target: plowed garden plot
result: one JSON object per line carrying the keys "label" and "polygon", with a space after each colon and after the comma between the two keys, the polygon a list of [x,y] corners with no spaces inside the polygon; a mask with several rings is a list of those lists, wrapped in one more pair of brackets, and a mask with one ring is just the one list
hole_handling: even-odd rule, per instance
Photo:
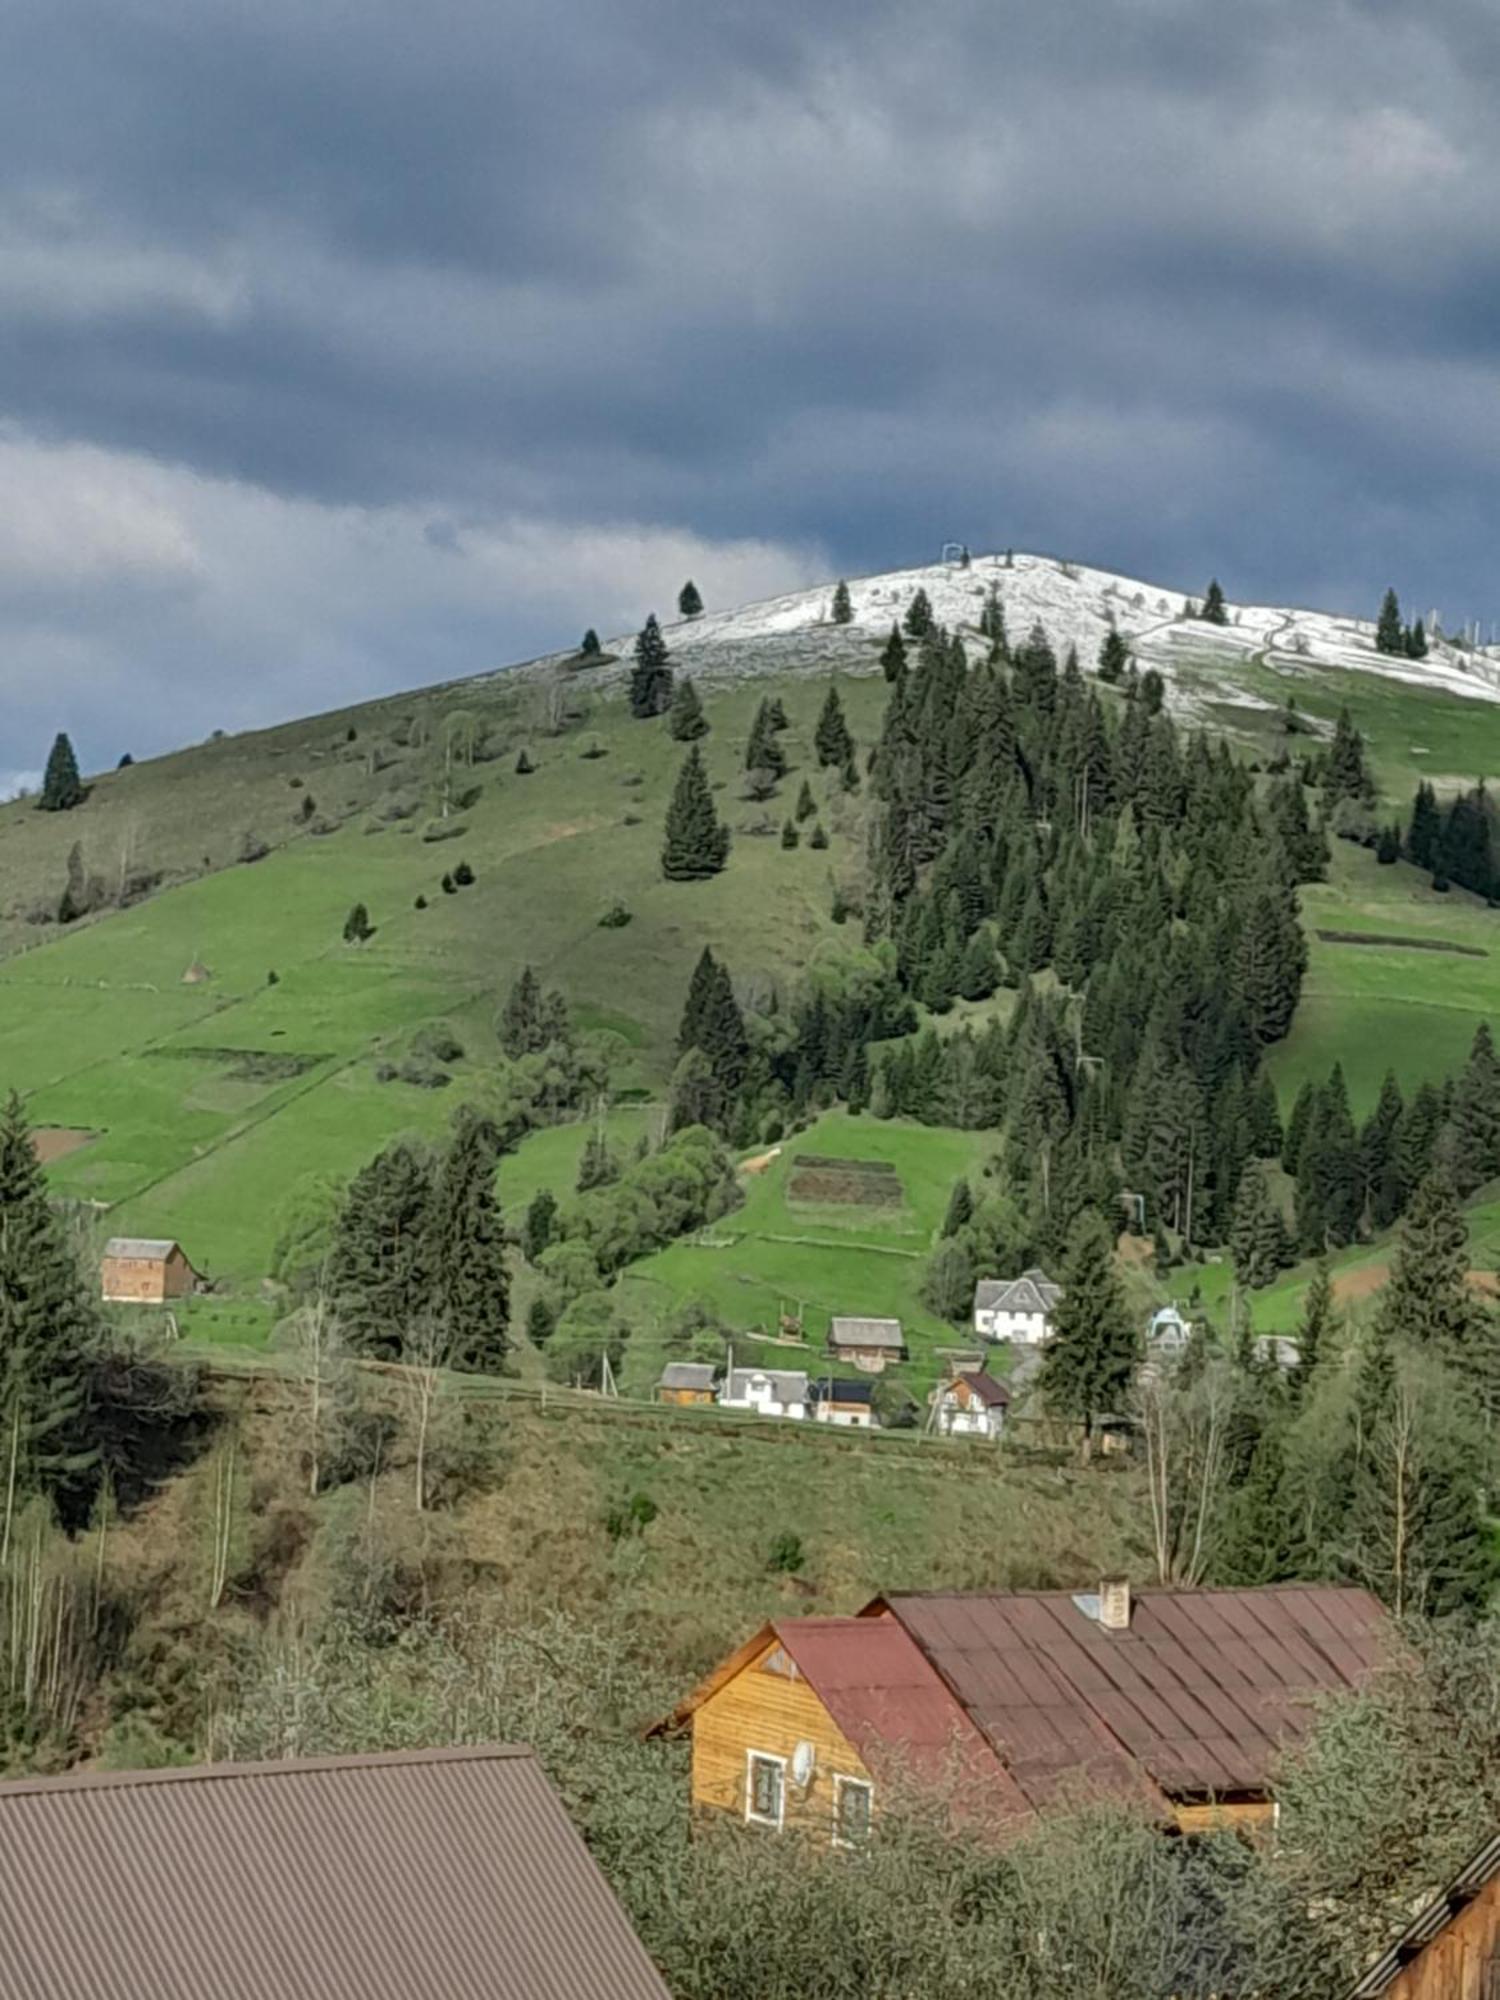
{"label": "plowed garden plot", "polygon": [[788,1202],[812,1205],[836,1205],[891,1208],[904,1206],[905,1191],[894,1165],[883,1161],[831,1158],[798,1153],[794,1158],[786,1189]]}

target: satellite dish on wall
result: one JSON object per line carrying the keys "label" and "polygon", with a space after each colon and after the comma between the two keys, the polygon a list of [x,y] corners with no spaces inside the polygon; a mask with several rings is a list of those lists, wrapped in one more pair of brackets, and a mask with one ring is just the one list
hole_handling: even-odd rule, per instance
{"label": "satellite dish on wall", "polygon": [[805,1740],[797,1743],[794,1749],[791,1762],[793,1780],[799,1789],[805,1789],[810,1785],[816,1768],[816,1752],[813,1744]]}

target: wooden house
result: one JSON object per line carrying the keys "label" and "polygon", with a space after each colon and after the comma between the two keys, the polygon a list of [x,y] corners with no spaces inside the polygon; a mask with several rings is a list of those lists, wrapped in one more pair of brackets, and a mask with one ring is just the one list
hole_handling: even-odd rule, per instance
{"label": "wooden house", "polygon": [[799,1830],[833,1844],[857,1844],[874,1817],[882,1787],[953,1770],[959,1782],[976,1783],[992,1801],[1006,1800],[1016,1816],[1029,1810],[971,1721],[938,1679],[897,1619],[887,1618],[802,1618],[769,1623],[733,1653],[655,1732],[692,1730],[691,1792],[694,1809],[725,1812],[768,1831]]}
{"label": "wooden house", "polygon": [[685,1406],[714,1404],[717,1392],[716,1369],[710,1364],[672,1362],[665,1365],[657,1385],[658,1400],[666,1404]]}
{"label": "wooden house", "polygon": [[831,1321],[827,1342],[828,1357],[869,1373],[880,1373],[891,1361],[905,1361],[908,1353],[900,1320],[894,1318],[835,1316]]}
{"label": "wooden house", "polygon": [[[660,1727],[692,1730],[692,1803],[774,1829],[802,1823],[833,1840],[847,1835],[849,1815],[874,1812],[881,1789],[899,1781],[963,1786],[966,1809],[1006,1823],[1088,1793],[1143,1805],[1165,1829],[1192,1833],[1219,1824],[1267,1824],[1274,1818],[1273,1775],[1283,1750],[1311,1727],[1318,1696],[1352,1689],[1377,1665],[1392,1635],[1388,1617],[1373,1596],[1359,1589],[1288,1586],[1216,1591],[1147,1590],[1135,1596],[1124,1579],[1108,1579],[1095,1591],[906,1595],[877,1599],[856,1617],[777,1620],[738,1649]],[[838,1801],[849,1786],[866,1788],[846,1809]]]}
{"label": "wooden house", "polygon": [[1495,2000],[1500,1994],[1500,1837],[1496,1837],[1477,1853],[1453,1881],[1418,1914],[1390,1948],[1353,1988],[1347,2000]]}
{"label": "wooden house", "polygon": [[958,1371],[933,1391],[934,1422],[942,1435],[975,1435],[990,1438],[1000,1437],[1011,1398],[1009,1389],[982,1370],[971,1369]]}
{"label": "wooden house", "polygon": [[200,1280],[182,1248],[175,1240],[113,1237],[105,1244],[101,1267],[102,1296],[105,1301],[141,1304],[160,1304],[192,1294]]}

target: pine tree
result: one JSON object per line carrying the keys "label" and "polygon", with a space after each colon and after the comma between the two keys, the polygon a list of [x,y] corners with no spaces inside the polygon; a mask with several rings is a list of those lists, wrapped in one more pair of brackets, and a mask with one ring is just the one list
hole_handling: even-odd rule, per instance
{"label": "pine tree", "polygon": [[908,637],[919,640],[929,635],[934,630],[934,620],[931,605],[925,589],[918,587],[909,603],[903,623],[905,632]]}
{"label": "pine tree", "polygon": [[55,739],[47,760],[42,789],[37,802],[39,809],[50,811],[71,810],[83,802],[85,794],[73,748],[67,734],[60,732]]}
{"label": "pine tree", "polygon": [[1389,1280],[1379,1296],[1377,1323],[1391,1337],[1460,1357],[1468,1350],[1482,1325],[1482,1310],[1468,1286],[1469,1248],[1466,1224],[1451,1179],[1440,1169],[1433,1169],[1418,1186],[1403,1217]]}
{"label": "pine tree", "polygon": [[693,744],[681,767],[666,817],[662,855],[663,876],[672,881],[694,881],[706,879],[723,870],[730,849],[730,830],[719,821],[697,744]]}
{"label": "pine tree", "polygon": [[795,817],[799,822],[815,815],[817,807],[809,782],[804,778],[795,807]]}
{"label": "pine tree", "polygon": [[434,1169],[429,1152],[410,1141],[396,1140],[353,1178],[335,1227],[328,1267],[330,1293],[344,1334],[354,1351],[396,1360],[409,1333],[433,1307],[436,1289],[432,1228]]}
{"label": "pine tree", "polygon": [[820,765],[842,767],[853,757],[855,747],[845,720],[836,684],[831,683],[815,729],[814,743]]}
{"label": "pine tree", "polygon": [[852,604],[846,581],[841,579],[837,584],[833,595],[831,607],[831,620],[834,624],[845,625],[851,623],[853,618]]}
{"label": "pine tree", "polygon": [[1405,650],[1405,637],[1397,594],[1392,587],[1385,592],[1376,628],[1375,645],[1377,650],[1384,654],[1401,656]]}
{"label": "pine tree", "polygon": [[689,742],[698,740],[708,733],[709,725],[692,679],[685,678],[676,685],[667,719],[668,732],[675,740]]}
{"label": "pine tree", "polygon": [[[727,968],[705,946],[695,966],[678,1032],[678,1051],[681,1056],[696,1048],[703,1053],[726,1102],[737,1092],[744,1078],[750,1048],[745,1024]],[[718,1124],[717,1117],[702,1122]]]}
{"label": "pine tree", "polygon": [[745,767],[747,771],[768,773],[773,780],[778,780],[786,774],[787,762],[771,712],[769,704],[763,700],[758,706],[747,741],[745,756]]}
{"label": "pine tree", "polygon": [[1434,789],[1429,782],[1421,781],[1417,786],[1405,847],[1408,858],[1414,866],[1430,871],[1435,864],[1442,823]]}
{"label": "pine tree", "polygon": [[87,1413],[90,1375],[100,1333],[99,1317],[65,1227],[52,1209],[21,1099],[13,1090],[0,1113],[0,1458],[4,1488],[17,1496],[38,1492],[57,1498],[73,1489],[97,1460],[88,1440]]}
{"label": "pine tree", "polygon": [[679,593],[677,602],[680,618],[691,619],[701,615],[704,607],[702,597],[693,581],[689,579],[684,585]]}
{"label": "pine tree", "polygon": [[673,693],[673,676],[669,661],[669,652],[654,613],[649,616],[635,643],[633,667],[629,683],[628,700],[631,714],[639,720],[664,714],[671,704]]}
{"label": "pine tree", "polygon": [[1325,765],[1322,789],[1325,809],[1330,810],[1342,800],[1349,799],[1368,806],[1375,801],[1376,791],[1366,758],[1364,740],[1346,707],[1340,710]]}
{"label": "pine tree", "polygon": [[595,629],[591,627],[585,631],[580,646],[579,651],[582,656],[592,658],[600,655],[602,651],[601,643]]}
{"label": "pine tree", "polygon": [[971,1189],[967,1180],[960,1178],[952,1188],[940,1232],[940,1237],[945,1239],[955,1237],[971,1220],[974,1207]]}
{"label": "pine tree", "polygon": [[1429,646],[1424,621],[1419,617],[1412,626],[1407,629],[1405,636],[1405,651],[1408,658],[1420,661],[1428,656]]}
{"label": "pine tree", "polygon": [[1043,1353],[1038,1387],[1048,1408],[1083,1425],[1086,1445],[1091,1441],[1096,1417],[1119,1408],[1128,1395],[1139,1359],[1140,1341],[1114,1267],[1113,1243],[1107,1226],[1097,1212],[1085,1211],[1073,1227],[1063,1268],[1062,1295],[1053,1313],[1053,1335]]}
{"label": "pine tree", "polygon": [[906,648],[899,625],[893,622],[889,637],[882,651],[881,661],[884,677],[887,683],[898,683],[904,680],[907,669]]}
{"label": "pine tree", "polygon": [[438,1166],[431,1194],[431,1266],[435,1283],[435,1303],[446,1331],[450,1365],[463,1371],[499,1373],[509,1350],[509,1278],[496,1182],[501,1146],[499,1132],[491,1120],[466,1105],[458,1113],[452,1138]]}
{"label": "pine tree", "polygon": [[548,1189],[541,1189],[533,1198],[526,1211],[522,1231],[522,1247],[527,1260],[535,1265],[554,1239],[557,1228],[558,1205],[555,1197]]}
{"label": "pine tree", "polygon": [[1500,1174],[1500,1066],[1488,1024],[1482,1021],[1476,1030],[1465,1066],[1455,1083],[1449,1119],[1443,1138],[1443,1156],[1459,1197],[1466,1197],[1487,1181]]}
{"label": "pine tree", "polygon": [[1099,649],[1097,672],[1100,679],[1109,684],[1116,684],[1123,678],[1130,664],[1131,656],[1127,642],[1115,628],[1111,627],[1106,633]]}
{"label": "pine tree", "polygon": [[1213,578],[1210,582],[1199,617],[1202,621],[1221,626],[1227,625],[1228,618],[1224,594],[1217,578]]}

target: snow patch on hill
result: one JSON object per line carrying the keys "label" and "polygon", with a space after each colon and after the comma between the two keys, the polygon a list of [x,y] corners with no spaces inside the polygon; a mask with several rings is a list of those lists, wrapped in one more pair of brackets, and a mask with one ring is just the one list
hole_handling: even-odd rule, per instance
{"label": "snow patch on hill", "polygon": [[[1299,671],[1334,669],[1374,674],[1472,699],[1500,702],[1500,650],[1465,651],[1436,638],[1425,661],[1392,658],[1375,650],[1373,622],[1298,608],[1229,604],[1229,623],[1221,628],[1186,615],[1191,601],[1183,592],[1055,558],[1018,552],[983,556],[847,580],[853,620],[845,626],[832,623],[833,584],[662,626],[678,669],[710,678],[796,668],[875,671],[875,646],[904,615],[916,589],[925,589],[937,621],[979,646],[978,623],[991,586],[998,590],[1013,645],[1039,620],[1060,656],[1073,645],[1085,670],[1093,669],[1104,634],[1113,626],[1124,635],[1142,664],[1162,671],[1174,706],[1191,710],[1206,699],[1270,705],[1235,682],[1235,670],[1253,657],[1292,681]],[[629,659],[633,634],[612,640],[609,650]]]}

